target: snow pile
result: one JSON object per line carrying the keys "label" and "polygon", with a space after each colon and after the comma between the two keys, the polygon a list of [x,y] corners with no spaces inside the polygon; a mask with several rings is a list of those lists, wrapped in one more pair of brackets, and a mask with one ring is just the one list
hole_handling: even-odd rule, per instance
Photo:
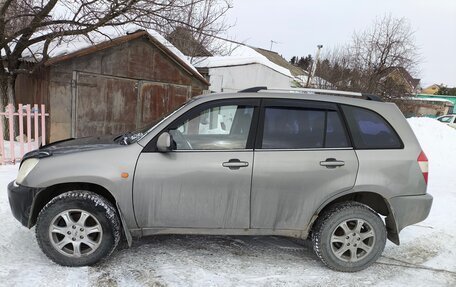
{"label": "snow pile", "polygon": [[[449,270],[456,273],[456,226],[455,222],[456,214],[456,178],[455,174],[456,152],[456,130],[434,119],[426,118],[410,118],[408,121],[419,141],[422,148],[429,160],[429,179],[427,192],[433,196],[434,200],[429,217],[425,221],[406,228],[401,232],[401,246],[391,246],[385,250],[384,255],[434,268]],[[449,284],[454,286],[456,282]]]}
{"label": "snow pile", "polygon": [[406,228],[401,233],[401,246],[388,243],[382,256],[375,264],[366,270],[356,273],[333,272],[326,267],[313,254],[309,243],[272,236],[261,237],[223,236],[155,236],[135,242],[133,248],[116,251],[105,261],[92,267],[74,268],[61,267],[49,261],[39,248],[34,237],[34,232],[23,227],[12,217],[6,193],[6,184],[15,178],[18,166],[0,166],[0,221],[3,227],[0,233],[0,286],[198,286],[415,286],[456,286],[456,178],[454,174],[456,158],[456,130],[431,119],[413,118],[408,120],[430,161],[430,173],[428,190],[435,198],[429,217],[425,221]]}
{"label": "snow pile", "polygon": [[[453,158],[453,164],[456,163],[456,129],[449,127],[449,126],[434,119],[422,117],[424,118],[409,118],[408,121],[418,139],[423,150],[430,161],[429,163],[430,169],[429,180],[432,181],[434,176],[438,174],[444,173],[449,176],[454,173],[454,167],[452,168],[448,166],[448,160]],[[452,172],[447,169],[453,169]]]}

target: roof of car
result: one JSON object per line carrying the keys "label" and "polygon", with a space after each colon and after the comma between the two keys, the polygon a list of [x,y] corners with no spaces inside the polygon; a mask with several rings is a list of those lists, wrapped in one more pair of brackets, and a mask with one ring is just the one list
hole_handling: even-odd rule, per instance
{"label": "roof of car", "polygon": [[379,105],[392,104],[378,101],[367,100],[360,97],[360,98],[337,95],[330,95],[311,93],[304,93],[280,91],[266,90],[265,91],[255,92],[229,93],[218,93],[202,95],[194,98],[194,100],[198,100],[205,101],[221,99],[230,99],[237,98],[241,99],[248,98],[263,98],[298,99],[312,101],[318,101],[347,104],[351,105],[369,107],[374,108]]}

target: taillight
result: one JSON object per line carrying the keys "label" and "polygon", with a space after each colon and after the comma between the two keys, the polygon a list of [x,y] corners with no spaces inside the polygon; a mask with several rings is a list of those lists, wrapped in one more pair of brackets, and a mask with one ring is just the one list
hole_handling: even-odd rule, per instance
{"label": "taillight", "polygon": [[428,159],[424,152],[422,151],[419,156],[417,160],[423,175],[424,179],[427,185],[428,181],[428,170],[429,172],[428,163]]}

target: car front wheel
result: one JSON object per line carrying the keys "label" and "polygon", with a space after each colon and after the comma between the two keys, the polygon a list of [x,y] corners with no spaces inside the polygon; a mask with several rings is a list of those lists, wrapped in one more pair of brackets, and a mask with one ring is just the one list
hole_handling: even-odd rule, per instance
{"label": "car front wheel", "polygon": [[324,212],[317,220],[312,231],[312,240],[314,251],[324,264],[333,269],[338,271],[353,272],[363,270],[372,264],[379,258],[383,251],[386,241],[386,228],[381,218],[371,209],[365,205],[357,202],[345,202],[334,205]]}
{"label": "car front wheel", "polygon": [[52,199],[40,212],[37,220],[36,233],[36,237],[39,245],[43,252],[52,260],[60,265],[69,266],[84,266],[93,264],[112,253],[119,241],[121,228],[117,212],[111,203],[99,195],[88,191],[71,191],[62,194]]}

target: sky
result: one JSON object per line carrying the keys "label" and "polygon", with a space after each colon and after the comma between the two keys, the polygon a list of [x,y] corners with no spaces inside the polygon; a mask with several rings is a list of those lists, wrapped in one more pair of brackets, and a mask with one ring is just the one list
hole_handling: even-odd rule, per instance
{"label": "sky", "polygon": [[278,42],[271,48],[288,60],[293,56],[305,56],[309,54],[315,55],[317,45],[323,45],[322,53],[327,50],[350,42],[354,31],[361,31],[372,25],[376,18],[390,14],[394,17],[407,19],[412,29],[415,33],[415,43],[419,49],[420,60],[416,77],[421,78],[421,86],[425,87],[432,84],[443,84],[456,87],[456,0],[385,0],[379,1],[367,0],[233,0],[234,7],[230,10],[226,20],[234,26],[228,32],[229,37],[241,42],[254,46],[270,49],[271,40]]}

